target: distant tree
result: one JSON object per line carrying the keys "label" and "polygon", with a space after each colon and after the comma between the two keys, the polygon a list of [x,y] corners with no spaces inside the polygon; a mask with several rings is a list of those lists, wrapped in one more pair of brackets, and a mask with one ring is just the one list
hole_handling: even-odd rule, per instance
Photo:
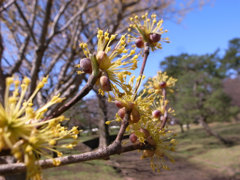
{"label": "distant tree", "polygon": [[240,108],[240,78],[239,76],[235,78],[234,79],[230,78],[225,79],[223,82],[225,92],[230,96],[232,100],[232,104],[236,106],[239,106]]}
{"label": "distant tree", "polygon": [[206,55],[200,56],[194,55],[182,54],[178,56],[171,56],[166,58],[161,64],[165,72],[178,79],[176,87],[177,87],[177,92],[173,96],[173,103],[172,105],[175,109],[176,113],[176,117],[181,123],[197,122],[201,124],[208,134],[214,136],[226,145],[230,142],[225,139],[211,129],[208,125],[209,122],[218,121],[228,121],[233,116],[237,114],[237,109],[231,106],[231,100],[226,94],[223,90],[222,85],[222,81],[225,76],[225,72],[219,66],[220,58],[218,58],[217,53],[210,55]]}
{"label": "distant tree", "polygon": [[230,39],[229,44],[228,49],[227,49],[223,58],[221,62],[221,68],[226,70],[226,75],[228,76],[232,76],[234,75],[235,77],[240,75],[240,38],[235,38],[231,40]]}

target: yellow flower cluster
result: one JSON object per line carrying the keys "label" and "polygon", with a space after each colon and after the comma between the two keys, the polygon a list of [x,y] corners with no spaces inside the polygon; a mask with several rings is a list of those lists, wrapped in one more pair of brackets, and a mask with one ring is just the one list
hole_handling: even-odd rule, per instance
{"label": "yellow flower cluster", "polygon": [[[63,99],[58,96],[54,96],[48,103],[38,109],[35,108],[33,104],[33,100],[37,93],[44,85],[47,81],[47,78],[43,78],[38,84],[36,89],[31,96],[27,100],[25,97],[30,81],[31,80],[25,77],[22,82],[9,76],[6,81],[6,89],[4,99],[4,104],[0,104],[0,151],[10,149],[13,156],[20,162],[24,162],[27,167],[27,171],[28,179],[32,178],[35,179],[41,179],[40,168],[36,162],[41,156],[51,158],[51,152],[56,152],[59,157],[63,154],[56,149],[56,145],[59,140],[65,138],[74,138],[73,142],[68,145],[71,146],[75,144],[79,132],[76,126],[69,130],[59,124],[66,118],[61,116],[43,121],[44,115],[48,108],[53,105],[62,101]],[[64,145],[60,145],[57,147],[64,147]],[[57,166],[59,162],[54,161]]]}
{"label": "yellow flower cluster", "polygon": [[[158,21],[157,22],[156,15],[157,14],[152,14],[150,19],[148,16],[148,13],[145,14],[140,17],[136,15],[136,16],[130,18],[130,24],[128,30],[131,34],[127,35],[129,36],[129,41],[140,41],[141,40],[146,43],[150,46],[152,50],[161,49],[162,49],[161,41],[169,43],[169,39],[167,38],[162,38],[161,35],[165,32],[167,32],[167,30],[164,30],[162,26],[163,21],[162,19]],[[141,44],[136,44],[136,46],[140,48],[145,46],[143,46],[142,42],[138,42]]]}
{"label": "yellow flower cluster", "polygon": [[[122,35],[120,39],[113,48],[111,44],[117,37],[117,35],[111,35],[107,32],[103,32],[102,30],[98,30],[97,38],[98,38],[96,57],[99,69],[101,72],[101,76],[99,79],[97,84],[100,85],[99,92],[102,94],[109,91],[114,91],[120,88],[125,90],[125,83],[127,75],[131,75],[131,70],[135,70],[137,67],[137,59],[139,55],[135,54],[135,49],[131,50],[126,49],[126,35]],[[86,57],[89,58],[91,54],[86,43],[81,43],[80,46],[83,50]]]}
{"label": "yellow flower cluster", "polygon": [[[152,50],[161,49],[161,41],[168,42],[168,38],[162,38],[161,35],[168,30],[163,30],[162,26],[163,20],[158,21],[154,13],[149,19],[147,13],[140,18],[137,16],[130,18],[131,23],[129,29],[130,34],[121,36],[120,40],[115,43],[113,47],[113,41],[116,41],[117,36],[98,30],[97,38],[98,40],[96,51],[95,53],[90,52],[86,43],[81,43],[80,45],[86,57],[80,62],[79,67],[82,68],[85,73],[90,73],[93,68],[88,65],[94,65],[93,61],[97,62],[100,73],[97,84],[100,86],[99,91],[101,94],[112,91],[112,94],[108,93],[109,101],[114,101],[119,109],[118,113],[116,115],[116,121],[122,121],[126,113],[130,113],[129,125],[127,131],[131,134],[129,139],[133,142],[137,141],[143,143],[148,143],[155,147],[151,150],[143,150],[143,158],[148,157],[152,157],[152,168],[158,170],[161,168],[167,168],[164,163],[164,158],[167,157],[173,162],[170,152],[175,150],[175,140],[173,139],[174,133],[170,132],[165,126],[166,114],[173,114],[175,111],[167,107],[168,101],[163,95],[164,90],[172,92],[177,79],[170,78],[166,73],[159,72],[156,77],[149,80],[146,85],[144,90],[138,94],[138,88],[141,81],[142,75],[137,78],[133,76],[129,78],[129,83],[126,83],[127,75],[131,75],[131,70],[135,70],[137,66],[137,59],[139,55],[135,53],[136,47],[142,48],[148,45]],[[135,46],[133,50],[127,50],[126,36],[128,36],[130,41],[135,41]],[[106,124],[110,124],[112,122],[107,120]],[[91,58],[93,53],[94,55],[94,59]]]}
{"label": "yellow flower cluster", "polygon": [[[125,113],[130,110],[131,111],[129,123],[127,130],[130,134],[130,140],[135,144],[135,140],[142,143],[148,143],[155,147],[154,149],[150,150],[144,150],[143,153],[142,158],[151,157],[151,165],[153,169],[158,171],[162,168],[167,169],[165,161],[165,157],[169,158],[172,161],[174,161],[172,157],[170,152],[175,150],[175,142],[174,138],[175,134],[165,128],[161,127],[163,121],[162,117],[164,116],[166,110],[168,114],[172,114],[175,112],[170,108],[166,108],[167,102],[159,92],[158,90],[149,92],[146,88],[140,93],[136,96],[134,89],[134,83],[135,77],[133,76],[129,81],[128,85],[128,90],[123,93],[116,93],[115,98],[111,97],[112,100],[115,100],[115,103],[119,109],[118,113],[116,115],[116,121],[121,121],[124,117]],[[160,114],[156,117],[153,112],[159,110]],[[171,78],[168,82],[172,88],[173,83]],[[137,84],[141,77],[137,77],[135,84]],[[155,88],[150,86],[154,84],[153,83],[147,87],[150,88]],[[111,120],[106,123],[110,124]],[[158,75],[162,75],[159,71]],[[157,78],[153,78],[154,80],[158,80]],[[166,74],[163,75],[168,76]]]}
{"label": "yellow flower cluster", "polygon": [[148,89],[149,93],[148,91],[149,94],[154,93],[158,94],[161,93],[163,88],[167,88],[165,89],[169,92],[174,92],[174,90],[173,89],[177,81],[178,80],[172,77],[170,77],[165,73],[167,72],[163,72],[163,74],[160,70],[155,77],[151,78],[150,77],[145,85],[145,88]]}

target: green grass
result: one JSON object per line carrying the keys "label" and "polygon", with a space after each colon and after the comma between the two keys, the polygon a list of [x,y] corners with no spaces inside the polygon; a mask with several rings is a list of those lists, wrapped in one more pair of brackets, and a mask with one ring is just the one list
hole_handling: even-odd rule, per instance
{"label": "green grass", "polygon": [[240,123],[216,123],[211,125],[212,129],[217,132],[225,138],[235,141],[235,145],[228,147],[222,144],[215,138],[207,135],[205,131],[199,126],[195,126],[187,132],[183,133],[179,133],[177,138],[178,142],[177,149],[177,154],[176,152],[177,157],[183,158],[194,164],[196,164],[201,167],[215,170],[222,174],[230,176],[236,176],[240,170],[240,138],[239,134],[240,130]]}
{"label": "green grass", "polygon": [[[50,169],[43,170],[43,179],[50,180],[57,180],[55,179],[62,180],[112,180],[124,180],[121,176],[112,166],[108,165],[107,164],[105,160],[95,160],[91,161],[74,164],[66,165],[67,166],[58,167]],[[82,147],[81,146],[73,149],[66,149],[61,151],[65,155],[78,154],[86,150],[82,149],[78,149]],[[92,139],[98,137],[95,135],[84,136],[86,135],[79,137],[79,142],[81,142]],[[60,144],[63,143],[70,143],[71,141],[67,139],[61,141]]]}
{"label": "green grass", "polygon": [[104,160],[93,160],[95,161],[85,162],[76,164],[66,165],[68,166],[59,167],[51,169],[44,170],[43,175],[44,179],[49,180],[57,180],[55,179],[62,180],[103,180],[101,179],[108,180],[122,180],[123,178],[110,166],[106,164]]}

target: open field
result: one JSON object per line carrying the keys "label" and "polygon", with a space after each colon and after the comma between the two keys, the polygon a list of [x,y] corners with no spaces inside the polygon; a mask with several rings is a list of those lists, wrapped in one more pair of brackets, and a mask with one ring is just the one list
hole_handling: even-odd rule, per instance
{"label": "open field", "polygon": [[[175,154],[176,164],[169,163],[170,171],[163,170],[160,174],[152,172],[148,159],[141,160],[140,158],[141,154],[137,152],[132,152],[112,157],[110,161],[99,160],[76,164],[61,167],[53,169],[44,170],[44,179],[53,180],[53,179],[66,180],[64,179],[73,180],[109,180],[107,179],[116,180],[124,179],[133,180],[143,180],[147,178],[155,180],[159,179],[178,180],[189,180],[193,179],[198,180],[235,180],[240,179],[240,138],[239,134],[240,130],[240,123],[219,123],[215,124],[210,124],[212,128],[223,136],[230,139],[234,140],[235,144],[231,147],[227,147],[218,142],[214,137],[208,137],[201,127],[195,125],[187,132],[178,134],[177,140],[178,140],[177,150]],[[178,130],[178,127],[174,127],[175,130]]]}
{"label": "open field", "polygon": [[240,123],[228,124],[230,123],[219,123],[217,124],[212,124],[211,127],[217,132],[224,137],[234,141],[235,145],[227,147],[220,143],[213,137],[208,137],[204,131],[200,128],[196,128],[196,127],[188,132],[183,134],[179,134],[178,138],[179,140],[177,155],[178,156],[185,159],[190,162],[196,164],[201,167],[203,167],[207,169],[214,170],[220,174],[225,176],[238,177],[240,178],[240,134],[239,136],[240,128]]}

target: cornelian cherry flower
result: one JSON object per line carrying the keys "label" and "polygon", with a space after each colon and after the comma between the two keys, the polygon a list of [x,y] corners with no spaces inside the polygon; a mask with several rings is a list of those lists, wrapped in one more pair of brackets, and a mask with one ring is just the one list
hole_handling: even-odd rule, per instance
{"label": "cornelian cherry flower", "polygon": [[134,43],[135,41],[135,46],[139,48],[143,48],[144,47],[144,43],[147,43],[152,50],[153,51],[157,49],[162,49],[162,47],[161,42],[165,42],[169,43],[169,39],[167,38],[162,38],[162,34],[168,31],[164,30],[162,26],[163,21],[162,19],[158,21],[157,22],[156,15],[157,14],[152,14],[150,19],[148,16],[148,13],[144,14],[146,15],[142,15],[142,17],[136,16],[130,18],[130,24],[128,30],[131,34],[127,35],[129,36],[129,42],[133,41]]}

